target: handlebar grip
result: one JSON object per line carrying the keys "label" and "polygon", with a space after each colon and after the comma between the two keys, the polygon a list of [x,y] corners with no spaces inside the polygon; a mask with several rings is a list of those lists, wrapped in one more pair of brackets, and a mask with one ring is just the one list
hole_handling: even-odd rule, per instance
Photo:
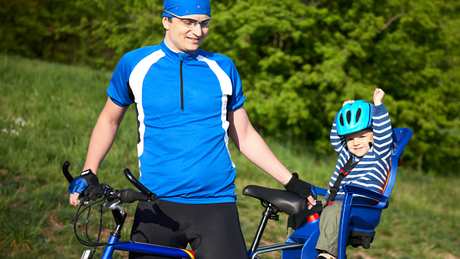
{"label": "handlebar grip", "polygon": [[149,197],[149,200],[153,200],[157,199],[157,196],[148,189],[134,177],[128,168],[124,168],[124,173],[128,180],[141,192]]}
{"label": "handlebar grip", "polygon": [[120,201],[123,203],[131,203],[137,201],[147,201],[149,200],[149,196],[141,192],[136,191],[129,189],[124,189],[126,190],[121,190],[119,194]]}
{"label": "handlebar grip", "polygon": [[62,166],[62,171],[65,177],[69,183],[73,181],[73,178],[69,171],[70,163],[71,162],[65,161]]}

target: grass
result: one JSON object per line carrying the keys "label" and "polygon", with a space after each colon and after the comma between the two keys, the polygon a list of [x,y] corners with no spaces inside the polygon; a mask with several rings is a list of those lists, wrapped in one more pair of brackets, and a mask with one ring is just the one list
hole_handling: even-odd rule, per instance
{"label": "grass", "polygon": [[[66,183],[60,172],[61,163],[65,160],[71,160],[74,173],[81,168],[86,151],[90,132],[105,101],[105,88],[110,77],[110,72],[92,70],[88,68],[48,63],[4,55],[0,55],[0,249],[0,258],[79,258],[82,249],[73,235],[71,221],[75,210],[67,204]],[[390,207],[384,213],[372,249],[349,249],[350,258],[460,258],[460,206],[458,202],[460,179],[453,177],[443,177],[426,174],[402,167],[399,172],[399,176]],[[125,166],[136,170],[136,128],[135,111],[130,111],[126,116],[113,147],[101,168],[100,180],[119,188],[126,187],[127,182],[121,175],[121,171]],[[245,160],[232,145],[232,157],[238,169],[237,186],[239,209],[243,231],[249,245],[262,212],[258,201],[240,195],[242,188],[249,184],[277,187],[281,186]],[[294,144],[286,144],[269,138],[268,142],[278,156],[288,167],[300,171],[303,178],[315,184],[325,186],[334,164],[334,158],[318,159]],[[283,215],[280,222],[270,222],[266,232],[266,242],[282,241],[287,235],[286,220]],[[122,234],[128,237],[129,223]],[[129,206],[130,216],[134,206]]]}

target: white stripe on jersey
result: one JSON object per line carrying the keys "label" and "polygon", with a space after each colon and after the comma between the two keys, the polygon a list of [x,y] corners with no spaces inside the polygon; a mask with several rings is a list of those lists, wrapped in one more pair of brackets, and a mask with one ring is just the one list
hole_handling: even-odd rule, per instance
{"label": "white stripe on jersey", "polygon": [[376,164],[379,168],[378,169],[382,171],[386,171],[386,167],[385,169],[384,167],[380,162],[379,160]]}
{"label": "white stripe on jersey", "polygon": [[370,160],[368,161],[362,159],[359,163],[358,167],[361,167],[363,165],[371,165],[375,164],[375,161]]}
{"label": "white stripe on jersey", "polygon": [[376,151],[376,153],[379,153],[380,158],[384,160],[385,160],[390,157],[391,153],[392,155],[391,149],[387,149],[380,153]]}
{"label": "white stripe on jersey", "polygon": [[366,187],[369,188],[373,188],[378,190],[381,191],[383,190],[382,187],[379,186],[374,184],[368,184],[361,182],[353,182],[353,184]]}
{"label": "white stripe on jersey", "polygon": [[139,129],[139,142],[137,146],[138,152],[138,158],[143,154],[144,146],[144,137],[145,131],[144,116],[144,110],[142,100],[142,92],[144,79],[152,65],[156,63],[160,59],[166,55],[161,49],[154,52],[140,60],[133,69],[129,77],[129,84],[131,88],[137,108],[138,115]]}
{"label": "white stripe on jersey", "polygon": [[377,141],[385,140],[391,138],[392,134],[390,131],[387,135],[379,137],[377,136],[372,137],[374,138],[374,141],[378,140]]}
{"label": "white stripe on jersey", "polygon": [[[371,175],[382,183],[384,183],[384,181],[386,178],[386,172],[383,172],[383,173],[380,171],[375,167],[372,167],[368,168],[356,168],[352,170],[355,172],[366,172],[363,174],[351,174],[348,176],[347,177],[353,178],[360,177],[366,175]],[[376,174],[372,172],[376,172],[378,174]]]}
{"label": "white stripe on jersey", "polygon": [[385,117],[389,117],[389,116],[388,112],[385,113],[379,116],[374,116],[372,117],[373,121],[378,120],[379,120]]}
{"label": "white stripe on jersey", "polygon": [[380,130],[374,129],[373,128],[374,133],[383,133],[389,131],[387,132],[391,132],[391,126],[389,126],[385,128]]}
{"label": "white stripe on jersey", "polygon": [[374,127],[378,127],[384,125],[388,123],[389,119],[385,120],[381,121],[383,122],[375,122],[374,120],[373,125]]}
{"label": "white stripe on jersey", "polygon": [[[229,123],[227,120],[227,106],[228,96],[232,96],[232,82],[228,75],[224,71],[218,64],[216,61],[212,60],[198,54],[197,60],[204,62],[209,66],[212,71],[216,76],[219,82],[222,94],[221,99],[221,115],[222,127],[225,132],[224,139],[229,157],[232,157],[229,150],[228,145],[229,140],[227,130],[228,132]],[[235,165],[232,160],[232,166],[235,167]]]}
{"label": "white stripe on jersey", "polygon": [[383,160],[382,160],[385,166],[386,169],[387,167],[387,169],[391,167],[389,165],[386,160],[387,159]]}
{"label": "white stripe on jersey", "polygon": [[384,143],[380,143],[380,144],[376,142],[374,142],[374,146],[379,147],[377,148],[381,148],[385,146],[390,146],[391,142],[392,144],[392,139],[388,140],[388,141]]}
{"label": "white stripe on jersey", "polygon": [[345,160],[346,162],[349,158],[349,156],[346,156],[346,155],[343,151],[340,155],[340,162],[342,162],[341,165],[343,167]]}

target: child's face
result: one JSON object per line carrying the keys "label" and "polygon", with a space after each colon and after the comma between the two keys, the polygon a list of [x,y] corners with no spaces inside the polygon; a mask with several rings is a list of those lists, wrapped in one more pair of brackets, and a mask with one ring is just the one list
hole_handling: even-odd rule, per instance
{"label": "child's face", "polygon": [[363,156],[368,152],[370,148],[370,144],[368,144],[373,142],[373,134],[371,130],[365,130],[360,132],[359,132],[346,136],[346,143],[349,151],[356,156],[361,157]]}

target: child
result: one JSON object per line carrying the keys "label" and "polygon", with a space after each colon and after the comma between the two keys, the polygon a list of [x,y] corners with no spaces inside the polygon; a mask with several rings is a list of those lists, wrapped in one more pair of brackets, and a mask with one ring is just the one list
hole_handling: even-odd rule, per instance
{"label": "child", "polygon": [[388,112],[382,102],[385,93],[382,89],[376,88],[373,94],[374,105],[361,100],[355,101],[346,101],[337,114],[332,126],[330,137],[331,143],[338,155],[337,165],[329,183],[330,188],[328,202],[321,215],[320,226],[320,234],[316,248],[319,252],[318,258],[336,258],[338,248],[338,235],[342,203],[338,201],[343,195],[342,186],[348,184],[359,186],[377,192],[383,192],[390,166],[390,158],[392,150],[392,128]]}

